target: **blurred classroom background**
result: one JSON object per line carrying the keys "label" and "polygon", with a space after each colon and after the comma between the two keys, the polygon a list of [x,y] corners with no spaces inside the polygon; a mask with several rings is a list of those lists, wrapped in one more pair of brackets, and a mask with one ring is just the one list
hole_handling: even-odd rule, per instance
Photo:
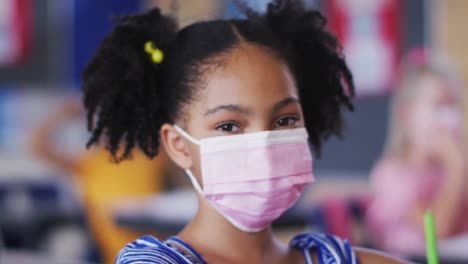
{"label": "blurred classroom background", "polygon": [[[86,150],[87,133],[85,118],[80,109],[80,73],[111,26],[108,17],[134,13],[156,6],[178,18],[181,25],[204,19],[240,16],[231,0],[47,0],[0,0],[0,263],[112,263],[111,258],[125,242],[147,233],[163,238],[180,230],[196,210],[195,195],[181,171],[177,170],[162,156],[150,162],[136,154],[134,160],[117,166],[100,150]],[[331,139],[325,146],[322,156],[314,165],[317,182],[307,192],[299,204],[274,224],[279,235],[286,240],[290,234],[307,229],[350,237],[357,244],[373,246],[368,240],[364,214],[366,199],[370,193],[369,176],[374,165],[382,155],[387,134],[390,104],[399,76],[402,56],[415,47],[424,47],[448,60],[464,82],[468,82],[468,36],[466,32],[468,1],[462,0],[439,1],[433,0],[306,0],[307,5],[318,8],[327,16],[330,30],[336,33],[344,45],[344,51],[355,77],[357,88],[356,111],[346,115],[347,131],[343,140]],[[265,10],[268,0],[247,1],[253,9]],[[468,89],[463,85],[461,100],[466,105]],[[464,258],[450,255],[450,259]]]}

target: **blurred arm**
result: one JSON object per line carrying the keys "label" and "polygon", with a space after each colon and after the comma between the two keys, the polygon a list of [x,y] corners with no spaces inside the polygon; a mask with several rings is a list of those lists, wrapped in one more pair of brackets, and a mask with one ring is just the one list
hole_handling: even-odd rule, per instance
{"label": "blurred arm", "polygon": [[61,169],[71,171],[76,171],[78,166],[75,161],[57,150],[52,142],[52,138],[54,134],[63,123],[82,114],[81,105],[76,101],[67,101],[53,113],[50,114],[47,118],[31,135],[30,147],[32,152],[39,157],[51,163]]}
{"label": "blurred arm", "polygon": [[436,225],[437,234],[439,238],[447,237],[451,232],[455,223],[463,194],[465,184],[464,181],[465,166],[463,160],[463,153],[460,144],[457,144],[457,141],[447,134],[441,133],[435,153],[436,158],[441,162],[445,173],[442,185],[436,196],[430,204],[422,205],[416,209],[416,213],[413,217],[413,222],[415,222],[422,228],[424,227],[423,216],[426,209],[432,209],[433,211]]}

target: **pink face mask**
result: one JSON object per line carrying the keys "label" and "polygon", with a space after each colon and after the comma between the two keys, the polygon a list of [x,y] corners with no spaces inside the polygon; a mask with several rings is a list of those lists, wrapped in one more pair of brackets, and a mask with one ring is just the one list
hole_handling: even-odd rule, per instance
{"label": "pink face mask", "polygon": [[307,131],[303,128],[273,131],[265,131],[238,135],[214,137],[197,140],[175,125],[178,132],[193,143],[200,146],[203,187],[202,189],[190,170],[185,170],[195,189],[206,199],[230,222],[239,229],[248,232],[257,232],[268,226],[295,203],[300,196],[307,184],[314,181],[314,177],[312,173],[312,159],[307,140]]}

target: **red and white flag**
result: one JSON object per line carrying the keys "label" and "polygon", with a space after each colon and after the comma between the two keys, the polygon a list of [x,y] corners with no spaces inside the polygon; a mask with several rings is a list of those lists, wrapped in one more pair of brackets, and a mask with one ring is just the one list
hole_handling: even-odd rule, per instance
{"label": "red and white flag", "polygon": [[29,49],[30,43],[31,11],[31,4],[30,0],[0,0],[0,66],[8,66],[20,63],[25,59]]}

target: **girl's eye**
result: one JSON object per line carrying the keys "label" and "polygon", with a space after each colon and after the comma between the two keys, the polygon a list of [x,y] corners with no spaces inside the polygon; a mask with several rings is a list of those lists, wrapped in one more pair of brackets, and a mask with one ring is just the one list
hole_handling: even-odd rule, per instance
{"label": "girl's eye", "polygon": [[217,130],[224,132],[228,132],[233,133],[231,132],[236,132],[240,131],[240,127],[236,124],[232,123],[225,123],[216,127]]}
{"label": "girl's eye", "polygon": [[284,117],[278,120],[274,125],[275,128],[281,127],[290,126],[294,125],[298,120],[298,118],[294,116],[287,116],[289,117]]}

